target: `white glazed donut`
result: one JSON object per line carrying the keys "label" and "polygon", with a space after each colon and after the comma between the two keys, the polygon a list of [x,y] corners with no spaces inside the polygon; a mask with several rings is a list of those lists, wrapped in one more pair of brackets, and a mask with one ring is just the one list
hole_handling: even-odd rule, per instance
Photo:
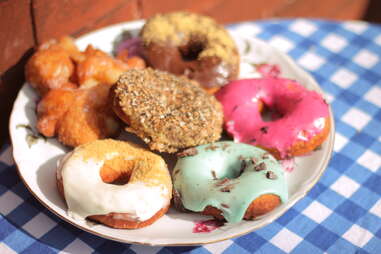
{"label": "white glazed donut", "polygon": [[88,218],[116,228],[139,228],[151,224],[164,214],[168,209],[172,193],[172,185],[170,175],[163,159],[159,156],[148,151],[126,142],[107,139],[109,140],[98,140],[78,147],[64,158],[57,171],[57,181],[58,189],[65,199],[68,206],[68,214],[75,219],[83,219]]}

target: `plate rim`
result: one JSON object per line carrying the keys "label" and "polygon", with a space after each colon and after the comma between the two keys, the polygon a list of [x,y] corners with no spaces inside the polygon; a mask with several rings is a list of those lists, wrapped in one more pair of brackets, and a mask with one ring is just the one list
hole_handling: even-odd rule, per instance
{"label": "plate rim", "polygon": [[[15,163],[17,173],[28,190],[41,204],[60,219],[84,231],[103,238],[123,243],[144,245],[151,246],[194,246],[213,243],[235,238],[252,232],[272,223],[286,212],[299,201],[304,198],[311,189],[320,179],[326,170],[332,157],[335,137],[335,122],[331,104],[328,104],[329,108],[329,115],[331,123],[331,129],[328,137],[324,142],[328,144],[326,156],[322,158],[323,162],[320,166],[317,174],[304,189],[296,191],[294,198],[289,200],[285,205],[284,209],[275,211],[269,219],[265,220],[249,229],[230,236],[211,240],[194,242],[190,243],[185,242],[171,243],[154,243],[146,241],[134,241],[113,237],[85,227],[68,219],[57,212],[38,196],[32,189],[22,174],[18,161],[16,158],[14,146],[14,133],[15,129],[11,127],[15,121],[15,113],[14,115],[16,101],[18,100],[24,87],[28,85],[26,80],[18,92],[16,98],[13,103],[8,129],[10,138],[10,142],[12,149],[12,157]],[[307,77],[314,87],[324,97],[324,91],[319,85],[313,77],[311,73],[308,72],[299,65],[288,55],[277,48],[262,40],[255,37],[251,37],[240,34],[241,37],[246,38],[264,43],[273,50],[280,54],[289,64],[295,66],[297,70]],[[115,29],[125,30],[128,29],[136,29],[141,28],[145,21],[144,19],[123,22],[103,27],[82,35],[74,40],[81,40],[85,36],[91,36],[104,30]],[[226,29],[232,32],[228,25]],[[233,33],[239,33],[234,31],[233,31]]]}

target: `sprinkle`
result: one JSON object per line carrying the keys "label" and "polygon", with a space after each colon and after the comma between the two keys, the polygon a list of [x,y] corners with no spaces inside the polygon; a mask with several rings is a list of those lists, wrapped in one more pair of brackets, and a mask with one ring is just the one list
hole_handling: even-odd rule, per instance
{"label": "sprinkle", "polygon": [[189,148],[185,150],[183,150],[183,151],[176,154],[178,158],[179,157],[182,158],[184,157],[197,155],[198,152],[196,148]]}
{"label": "sprinkle", "polygon": [[254,170],[257,171],[267,170],[266,169],[266,164],[263,162],[262,162],[259,164],[254,166]]}
{"label": "sprinkle", "polygon": [[252,164],[255,165],[256,163],[256,159],[257,158],[253,157],[251,159]]}
{"label": "sprinkle", "polygon": [[272,180],[277,179],[277,175],[272,171],[268,171],[267,173],[266,171],[266,178],[271,179]]}
{"label": "sprinkle", "polygon": [[268,132],[268,126],[263,126],[265,127],[261,127],[260,130],[262,133],[267,134]]}
{"label": "sprinkle", "polygon": [[268,159],[269,158],[269,154],[268,153],[264,153],[262,156],[262,159]]}

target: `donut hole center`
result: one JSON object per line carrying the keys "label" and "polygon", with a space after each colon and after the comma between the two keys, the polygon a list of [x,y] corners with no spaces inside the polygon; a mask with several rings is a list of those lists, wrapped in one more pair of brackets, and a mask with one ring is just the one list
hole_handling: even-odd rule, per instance
{"label": "donut hole center", "polygon": [[182,59],[187,62],[189,61],[193,61],[198,59],[200,53],[205,49],[205,45],[204,41],[199,38],[191,38],[186,45],[182,46],[179,47],[179,49]]}
{"label": "donut hole center", "polygon": [[239,178],[246,169],[248,165],[248,163],[246,160],[242,160],[238,158],[237,157],[237,161],[232,164],[227,166],[228,167],[223,167],[223,169],[218,172],[218,174],[212,172],[212,176],[216,176],[215,180],[221,180],[223,181],[227,179],[232,180]]}
{"label": "donut hole center", "polygon": [[100,171],[100,176],[103,182],[108,184],[119,185],[124,185],[128,183],[130,179],[133,167],[134,168],[135,163],[131,160],[126,160],[122,157],[120,156],[109,160],[106,160],[103,165]]}
{"label": "donut hole center", "polygon": [[264,122],[269,122],[277,120],[283,117],[283,113],[280,111],[279,111],[277,107],[273,106],[271,107],[263,103],[262,104],[261,112],[261,117]]}

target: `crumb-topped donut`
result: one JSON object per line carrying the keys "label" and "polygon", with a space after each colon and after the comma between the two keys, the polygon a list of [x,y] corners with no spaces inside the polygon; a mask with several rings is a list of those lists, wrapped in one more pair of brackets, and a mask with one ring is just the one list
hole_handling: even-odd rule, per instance
{"label": "crumb-topped donut", "polygon": [[168,210],[172,193],[172,184],[170,175],[165,162],[161,157],[127,142],[108,139],[109,140],[99,140],[80,146],[75,149],[64,158],[57,170],[57,185],[59,191],[67,203],[69,215],[76,219],[89,219],[97,221],[114,228],[140,228],[152,224]]}
{"label": "crumb-topped donut", "polygon": [[112,98],[113,108],[116,113],[124,122],[128,124],[127,131],[134,133],[141,138],[148,144],[151,149],[163,152],[175,152],[179,149],[213,142],[219,139],[222,131],[223,115],[221,106],[214,96],[210,95],[205,91],[194,81],[192,81],[185,77],[180,77],[164,72],[148,68],[143,70],[131,69],[124,73],[120,78],[116,85],[112,88]]}
{"label": "crumb-topped donut", "polygon": [[210,92],[213,93],[221,86],[225,84],[229,81],[237,78],[239,71],[239,54],[236,46],[233,40],[229,34],[224,28],[209,17],[187,12],[175,12],[166,14],[158,14],[147,20],[141,32],[144,51],[148,64],[154,68],[167,71],[179,75],[185,75],[191,79],[196,80]]}
{"label": "crumb-topped donut", "polygon": [[224,219],[229,222],[237,222],[243,219],[251,219],[269,212],[282,203],[286,202],[288,198],[288,191],[282,167],[278,161],[267,152],[259,148],[245,144],[226,141],[190,148],[179,154],[181,158],[178,160],[172,173],[174,188],[174,202],[177,207],[182,207],[188,210],[214,216],[218,219]]}
{"label": "crumb-topped donut", "polygon": [[[270,78],[240,80],[234,81],[223,87],[216,95],[217,99],[222,103],[224,109],[225,125],[227,132],[233,136],[236,142],[242,142],[259,146],[269,151],[277,158],[285,158],[307,154],[323,143],[329,134],[330,126],[329,106],[325,101],[320,94],[315,91],[309,90],[293,80],[282,78]],[[271,119],[264,120],[260,112],[266,110],[271,112]]]}

